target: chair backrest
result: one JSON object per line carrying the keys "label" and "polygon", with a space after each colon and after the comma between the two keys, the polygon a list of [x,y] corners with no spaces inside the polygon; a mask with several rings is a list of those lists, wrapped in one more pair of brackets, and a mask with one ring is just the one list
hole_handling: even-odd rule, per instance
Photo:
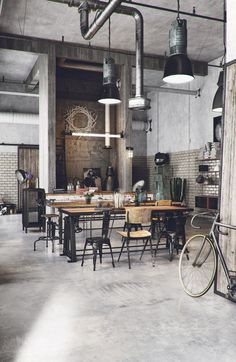
{"label": "chair backrest", "polygon": [[132,208],[126,209],[126,216],[127,234],[128,238],[130,237],[130,233],[132,228],[132,225],[136,224],[147,224],[151,222],[151,212],[150,208],[149,210],[145,208],[139,207],[130,207]]}
{"label": "chair backrest", "polygon": [[108,236],[110,220],[110,210],[107,210],[103,212],[103,216],[102,229],[102,238],[107,238]]}
{"label": "chair backrest", "polygon": [[172,205],[172,201],[170,200],[159,200],[156,204],[159,206],[171,206]]}
{"label": "chair backrest", "polygon": [[126,222],[129,224],[145,224],[150,223],[151,219],[151,210],[149,209],[144,208],[140,207],[132,207],[126,209]]}

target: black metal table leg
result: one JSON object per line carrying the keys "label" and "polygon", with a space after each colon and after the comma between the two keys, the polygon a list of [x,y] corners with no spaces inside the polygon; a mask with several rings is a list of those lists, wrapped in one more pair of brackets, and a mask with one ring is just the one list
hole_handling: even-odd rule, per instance
{"label": "black metal table leg", "polygon": [[63,219],[61,210],[59,208],[59,219],[58,224],[59,228],[58,232],[59,238],[59,244],[62,244],[63,243],[62,236],[63,230],[62,232],[63,228]]}
{"label": "black metal table leg", "polygon": [[70,216],[69,217],[69,237],[70,241],[71,253],[70,261],[73,262],[77,262],[76,249],[76,242],[75,233],[74,218]]}

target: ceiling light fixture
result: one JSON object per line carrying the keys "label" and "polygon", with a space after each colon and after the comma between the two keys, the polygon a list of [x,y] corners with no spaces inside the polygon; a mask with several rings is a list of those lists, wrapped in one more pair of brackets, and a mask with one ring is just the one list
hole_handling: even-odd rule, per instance
{"label": "ceiling light fixture", "polygon": [[72,132],[71,134],[72,136],[85,137],[90,137],[105,138],[109,137],[110,138],[123,138],[123,133],[117,134],[105,134],[97,133],[81,132]]}
{"label": "ceiling light fixture", "polygon": [[169,32],[169,39],[170,55],[167,60],[165,66],[164,72],[163,81],[167,83],[176,84],[186,83],[192,81],[194,78],[192,70],[192,66],[190,61],[187,55],[187,21],[184,19],[180,19],[179,14],[179,0],[177,0],[178,10],[177,19],[171,24],[171,28]]}
{"label": "ceiling light fixture", "polygon": [[222,113],[223,103],[223,71],[221,71],[219,75],[218,82],[217,81],[218,88],[215,94],[213,101],[212,107],[212,111]]}
{"label": "ceiling light fixture", "polygon": [[115,63],[114,59],[110,56],[111,38],[111,23],[110,18],[109,16],[108,37],[109,46],[108,49],[108,57],[104,58],[103,65],[103,84],[100,96],[98,102],[104,104],[109,104],[111,105],[118,104],[121,102],[118,88],[116,84],[116,74]]}

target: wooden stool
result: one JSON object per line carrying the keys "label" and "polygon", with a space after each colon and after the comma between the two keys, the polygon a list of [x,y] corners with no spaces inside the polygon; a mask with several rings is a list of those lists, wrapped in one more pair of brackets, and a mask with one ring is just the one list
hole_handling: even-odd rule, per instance
{"label": "wooden stool", "polygon": [[34,241],[34,251],[36,251],[36,243],[41,240],[45,240],[46,242],[46,247],[48,247],[48,241],[49,239],[52,243],[52,252],[54,252],[54,242],[55,240],[59,240],[59,236],[55,236],[56,227],[57,223],[54,221],[52,221],[52,218],[57,218],[60,216],[56,214],[46,214],[41,216],[46,219],[46,232],[47,234],[48,235],[39,237],[38,239]]}

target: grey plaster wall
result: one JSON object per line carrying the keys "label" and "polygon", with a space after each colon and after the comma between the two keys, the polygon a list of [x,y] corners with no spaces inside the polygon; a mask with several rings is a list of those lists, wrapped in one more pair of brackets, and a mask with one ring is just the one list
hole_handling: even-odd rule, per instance
{"label": "grey plaster wall", "polygon": [[150,92],[147,97],[151,99],[151,108],[148,112],[148,118],[153,120],[152,121],[152,132],[148,133],[147,136],[147,156],[155,154],[158,151],[159,139],[159,93],[157,92]]}
{"label": "grey plaster wall", "polygon": [[11,144],[22,144],[20,143],[29,144],[38,144],[39,142],[38,135],[39,131],[38,122],[38,115],[36,114],[19,113],[7,112],[0,112],[0,143]]}
{"label": "grey plaster wall", "polygon": [[38,144],[39,142],[38,137],[38,133],[39,129],[38,125],[26,124],[18,124],[0,123],[0,143],[9,143],[18,144],[22,143],[27,144]]}
{"label": "grey plaster wall", "polygon": [[196,77],[195,80],[188,85],[178,85],[178,88],[188,89],[192,90],[201,89],[201,96],[198,98],[188,95],[156,92],[152,92],[147,95],[151,98],[151,109],[149,115],[153,121],[153,132],[148,135],[147,150],[147,156],[152,155],[157,151],[164,152],[177,152],[196,149],[203,147],[205,143],[213,140],[213,117],[218,115],[211,110],[213,98],[217,88],[217,82],[220,69],[211,67],[209,70],[209,75],[205,77]]}
{"label": "grey plaster wall", "polygon": [[14,112],[31,113],[35,114],[39,112],[39,99],[35,97],[27,97],[10,95],[6,95],[2,94],[0,98],[0,111],[3,112]]}

